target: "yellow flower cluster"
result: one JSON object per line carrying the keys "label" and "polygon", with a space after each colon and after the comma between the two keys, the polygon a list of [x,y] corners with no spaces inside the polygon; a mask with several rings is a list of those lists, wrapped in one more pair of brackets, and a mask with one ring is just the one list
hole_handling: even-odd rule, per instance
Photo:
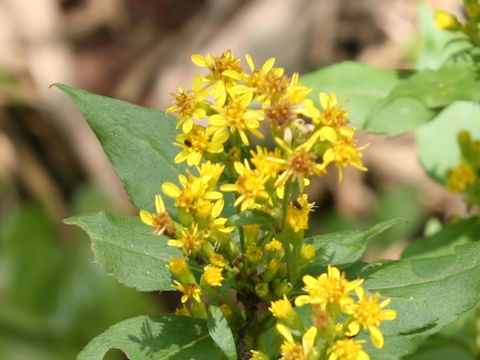
{"label": "yellow flower cluster", "polygon": [[462,31],[475,46],[480,46],[480,2],[477,0],[463,0],[465,7],[465,11],[467,18],[464,23],[460,22],[455,15],[440,9],[436,9],[434,15],[434,23],[437,28],[452,31]]}
{"label": "yellow flower cluster", "polygon": [[480,141],[472,139],[469,132],[463,131],[458,134],[458,141],[461,152],[461,159],[460,163],[456,168],[448,170],[446,176],[446,188],[450,191],[457,193],[458,192],[464,192],[466,195],[466,200],[469,205],[480,205],[480,198],[479,194],[480,184]]}
{"label": "yellow flower cluster", "polygon": [[[275,58],[268,59],[260,68],[256,67],[251,57],[246,55],[246,66],[228,50],[219,56],[192,55],[192,61],[209,72],[194,78],[191,90],[180,88],[174,96],[174,104],[166,110],[177,115],[179,132],[173,144],[179,148],[174,163],[186,162],[190,169],[178,176],[178,183],[168,182],[162,185],[163,194],[174,200],[175,211],[168,213],[161,195],[155,195],[155,214],[142,209],[139,216],[144,223],[154,228],[153,234],[167,236],[166,243],[181,250],[181,257],[171,259],[167,266],[173,277],[173,287],[182,293],[180,314],[204,318],[208,315],[203,298],[208,297],[218,304],[230,325],[238,331],[256,316],[249,313],[257,309],[259,302],[271,303],[272,314],[286,324],[278,327],[285,340],[281,350],[283,359],[305,359],[322,332],[318,326],[305,332],[303,345],[297,344],[286,326],[298,331],[303,329],[301,321],[287,298],[306,265],[316,257],[315,247],[302,241],[314,205],[303,191],[313,177],[326,175],[330,163],[338,167],[340,181],[343,175],[342,168],[351,165],[365,172],[361,150],[355,143],[355,128],[349,125],[348,114],[334,94],[319,93],[319,108],[307,96],[312,90],[300,84],[298,74],[288,77],[282,68],[274,66]],[[305,277],[307,295],[297,297],[297,307],[307,303],[327,309],[337,303],[351,319],[343,331],[352,333],[363,325],[377,335],[378,317],[368,323],[354,315],[365,310],[357,310],[347,292],[359,286],[359,282],[348,282],[338,275],[338,281],[345,281],[345,293],[333,294],[325,301],[319,299],[327,294],[323,289],[334,285],[320,284],[322,278]],[[342,350],[357,349],[359,342],[332,344],[331,359],[343,359]],[[257,139],[269,138],[271,147],[253,144]],[[253,350],[253,358],[265,359],[267,355]],[[229,297],[229,290],[234,290],[235,302]]]}
{"label": "yellow flower cluster", "polygon": [[[380,349],[384,344],[384,337],[378,326],[384,321],[396,319],[396,311],[389,309],[384,309],[390,302],[391,298],[379,302],[380,294],[372,296],[366,295],[362,286],[363,280],[348,281],[343,274],[337,268],[329,266],[326,272],[315,278],[306,274],[303,278],[305,295],[300,295],[296,297],[294,302],[297,307],[311,304],[312,326],[305,330],[299,316],[286,296],[279,300],[272,302],[269,311],[281,322],[277,324],[277,329],[284,339],[281,349],[281,360],[302,360],[323,358],[322,353],[326,355],[328,360],[368,360],[370,356],[363,350],[362,345],[365,341],[353,339],[364,329],[368,331],[373,345]],[[295,340],[291,330],[303,332],[301,343]]]}

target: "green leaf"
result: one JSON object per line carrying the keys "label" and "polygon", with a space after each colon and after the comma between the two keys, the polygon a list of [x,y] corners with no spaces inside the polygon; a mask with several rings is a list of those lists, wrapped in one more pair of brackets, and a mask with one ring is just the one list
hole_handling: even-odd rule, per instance
{"label": "green leaf", "polygon": [[246,210],[242,212],[236,214],[229,217],[227,223],[228,226],[239,226],[261,224],[273,224],[274,220],[271,215],[265,212],[258,210],[255,209],[251,210]]}
{"label": "green leaf", "polygon": [[473,354],[462,344],[453,341],[449,338],[445,338],[443,339],[439,338],[437,339],[429,339],[426,344],[422,344],[419,350],[411,355],[405,357],[403,360],[429,360],[433,359],[438,360],[474,360],[475,358]]}
{"label": "green leaf", "polygon": [[408,131],[413,130],[432,119],[437,113],[437,111],[432,110],[422,103],[414,98],[408,97],[400,97],[392,99],[389,97],[385,100],[380,102],[371,112],[365,127],[370,131],[376,133],[384,133],[389,136],[395,136],[400,135]]}
{"label": "green leaf", "polygon": [[452,104],[446,108],[432,121],[418,129],[416,133],[416,140],[419,152],[419,160],[429,175],[441,182],[445,182],[446,172],[449,168],[452,168],[459,164],[461,156],[457,138],[458,133],[463,130],[470,131],[472,138],[480,138],[480,105],[475,103],[459,101]]}
{"label": "green leaf", "polygon": [[205,320],[175,315],[154,315],[152,316],[141,316],[123,321],[113,326],[90,342],[78,356],[78,360],[101,360],[108,351],[113,348],[122,350],[130,360],[182,360],[189,359],[202,360],[221,359],[222,353],[214,344],[207,331]]}
{"label": "green leaf", "polygon": [[316,252],[316,256],[307,268],[305,272],[313,275],[323,271],[324,267],[328,265],[343,265],[352,263],[360,258],[363,254],[369,240],[374,237],[380,234],[394,225],[406,221],[401,218],[395,218],[377,224],[368,230],[360,232],[358,231],[347,231],[332,233],[306,238],[305,242],[314,245]]}
{"label": "green leaf", "polygon": [[[154,207],[154,195],[160,193],[162,183],[169,181],[176,182],[178,174],[186,167],[174,163],[173,158],[179,150],[171,144],[175,139],[177,133],[175,129],[176,119],[159,111],[148,109],[119,100],[101,96],[60,84],[54,84],[72,98],[92,128],[102,145],[117,174],[125,185],[125,189],[134,205],[138,208],[152,211]],[[167,197],[166,204],[169,210],[175,213],[172,200]]]}
{"label": "green leaf", "polygon": [[[380,350],[368,347],[368,352],[372,355],[372,359],[398,359],[405,354],[405,349],[411,352],[420,341],[429,335],[438,331],[445,325],[454,321],[461,315],[477,304],[480,296],[480,242],[458,246],[448,253],[438,256],[414,258],[395,261],[376,262],[366,266],[356,275],[366,279],[364,286],[366,290],[372,293],[378,292],[393,299],[389,308],[394,308],[397,312],[397,320],[383,322],[381,329],[386,336],[385,347]],[[407,331],[406,327],[412,328]]]}
{"label": "green leaf", "polygon": [[92,248],[97,262],[103,266],[108,273],[127,286],[134,287],[141,291],[171,290],[171,278],[166,266],[170,261],[169,256],[179,256],[178,250],[167,245],[167,237],[152,235],[151,228],[143,224],[138,217],[125,217],[112,215],[101,212],[100,213],[77,216],[67,219],[65,223],[79,225],[90,235],[92,242]]}
{"label": "green leaf", "polygon": [[211,305],[208,310],[207,328],[210,335],[216,344],[224,353],[229,360],[236,360],[237,358],[236,347],[233,335],[228,323],[219,307]]}
{"label": "green leaf", "polygon": [[468,219],[463,219],[456,223],[447,226],[430,236],[419,239],[415,241],[406,248],[402,254],[402,258],[427,257],[438,256],[451,253],[456,246],[469,243],[480,240],[480,218],[475,217]]}
{"label": "green leaf", "polygon": [[426,106],[433,109],[444,107],[457,100],[465,100],[480,101],[480,84],[478,80],[478,74],[475,67],[471,66],[451,64],[438,70],[425,70],[419,71],[402,80],[393,89],[388,96],[387,100],[392,100],[397,98],[408,97],[416,99]]}
{"label": "green leaf", "polygon": [[319,107],[318,97],[317,95],[319,91],[328,92],[335,92],[339,98],[345,98],[345,106],[350,112],[350,118],[352,125],[359,128],[363,128],[370,110],[378,101],[386,97],[398,82],[398,76],[396,72],[379,68],[359,63],[349,61],[325,67],[302,77],[301,81],[305,85],[314,89],[312,98]]}

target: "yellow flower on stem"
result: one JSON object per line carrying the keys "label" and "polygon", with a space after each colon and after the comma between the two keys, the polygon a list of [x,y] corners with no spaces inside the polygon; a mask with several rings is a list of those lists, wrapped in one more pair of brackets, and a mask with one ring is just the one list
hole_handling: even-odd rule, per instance
{"label": "yellow flower on stem", "polygon": [[343,168],[351,165],[363,171],[367,171],[367,168],[363,164],[361,160],[363,154],[358,150],[362,150],[368,146],[368,145],[363,146],[359,148],[355,146],[353,138],[348,138],[344,137],[338,141],[331,147],[326,150],[323,156],[323,161],[322,165],[326,166],[335,160],[335,165],[338,169],[339,173],[339,182],[343,182]]}
{"label": "yellow flower on stem", "polygon": [[340,272],[336,267],[328,266],[327,271],[316,278],[310,275],[306,275],[302,278],[305,285],[303,289],[308,295],[299,295],[295,300],[295,306],[302,306],[306,304],[320,305],[325,309],[328,304],[338,304],[343,311],[354,302],[349,293],[363,283],[363,279],[349,281],[345,278],[345,274]]}
{"label": "yellow flower on stem", "polygon": [[154,227],[153,233],[156,235],[160,235],[164,234],[169,237],[175,236],[175,224],[169,215],[161,196],[157,194],[155,197],[155,209],[157,213],[153,214],[145,210],[141,210],[139,215],[143,223],[150,226]]}
{"label": "yellow flower on stem", "polygon": [[358,334],[361,328],[367,329],[370,333],[371,339],[375,347],[380,348],[384,346],[384,338],[382,333],[378,328],[383,320],[392,320],[396,318],[396,314],[395,310],[389,309],[383,310],[391,301],[391,299],[386,299],[379,303],[378,302],[380,294],[376,293],[373,297],[366,295],[362,287],[356,287],[355,291],[358,297],[358,303],[352,304],[347,311],[347,313],[353,316],[353,320],[348,326],[347,336],[354,336]]}
{"label": "yellow flower on stem", "polygon": [[173,239],[169,240],[167,244],[170,246],[177,247],[183,249],[184,253],[188,255],[194,254],[200,250],[202,244],[203,238],[203,234],[198,231],[198,225],[195,223],[193,223],[190,228],[183,228],[181,235],[178,239]]}
{"label": "yellow flower on stem", "polygon": [[313,118],[314,124],[319,122],[325,125],[330,126],[337,128],[348,126],[349,122],[348,117],[350,112],[343,110],[337,99],[336,93],[332,93],[329,95],[323,92],[319,92],[319,101],[324,111],[323,114],[320,114],[319,118]]}
{"label": "yellow flower on stem", "polygon": [[173,283],[173,287],[182,293],[181,301],[183,305],[184,304],[191,298],[197,302],[198,303],[202,302],[201,301],[201,291],[200,287],[196,284],[194,283],[186,284],[182,284],[174,279]]}
{"label": "yellow flower on stem", "polygon": [[328,360],[369,360],[370,358],[368,354],[363,351],[362,344],[366,341],[362,340],[344,339],[340,339],[335,342],[327,351],[328,356]]}
{"label": "yellow flower on stem", "polygon": [[312,210],[314,203],[308,203],[308,194],[303,194],[295,200],[290,203],[287,209],[287,222],[294,232],[297,232],[308,229],[309,214]]}
{"label": "yellow flower on stem", "polygon": [[234,165],[235,169],[239,176],[234,184],[225,184],[220,187],[220,191],[235,192],[241,195],[234,201],[234,206],[240,205],[241,211],[254,208],[257,203],[257,200],[265,200],[269,199],[269,195],[265,188],[265,184],[268,179],[268,175],[263,174],[257,169],[252,170],[246,158],[243,165],[241,162],[235,162]]}
{"label": "yellow flower on stem", "polygon": [[282,250],[283,247],[281,242],[275,239],[272,239],[270,242],[265,245],[265,250],[268,251],[273,251]]}
{"label": "yellow flower on stem", "polygon": [[277,331],[281,334],[284,339],[284,341],[281,346],[281,356],[280,360],[308,360],[309,356],[313,349],[315,345],[315,341],[317,333],[317,329],[315,327],[311,327],[306,331],[302,337],[302,344],[297,343],[294,339],[289,329],[285,325],[281,324],[277,324],[276,327]]}
{"label": "yellow flower on stem", "polygon": [[189,132],[193,126],[193,116],[197,119],[203,119],[206,115],[206,111],[201,105],[208,95],[208,91],[202,88],[203,81],[201,76],[197,75],[193,80],[192,91],[186,91],[181,87],[178,88],[178,93],[172,94],[176,102],[165,111],[168,113],[173,112],[177,113],[178,120],[176,128],[182,127],[182,131],[185,133]]}
{"label": "yellow flower on stem", "polygon": [[187,262],[184,257],[176,258],[170,257],[170,262],[166,266],[169,271],[179,280],[183,283],[187,283],[194,282],[195,280]]}
{"label": "yellow flower on stem", "polygon": [[455,16],[445,11],[440,9],[436,9],[434,13],[434,22],[435,26],[439,29],[452,30],[457,30],[461,28],[461,25]]}
{"label": "yellow flower on stem", "polygon": [[222,274],[222,269],[223,268],[212,265],[208,265],[204,267],[204,271],[202,279],[203,282],[212,287],[220,287],[224,278]]}
{"label": "yellow flower on stem", "polygon": [[474,171],[471,165],[467,163],[461,163],[455,170],[447,172],[447,177],[448,177],[446,186],[448,190],[454,192],[458,192],[463,190],[470,184],[474,183],[476,176]]}
{"label": "yellow flower on stem", "polygon": [[298,329],[296,330],[303,329],[302,321],[299,316],[295,311],[292,306],[292,305],[285,295],[283,295],[283,298],[275,301],[272,301],[270,307],[267,309],[272,313],[274,317],[284,322],[288,326],[293,329]]}
{"label": "yellow flower on stem", "polygon": [[263,120],[264,115],[262,110],[251,110],[247,108],[252,103],[253,93],[251,92],[248,92],[235,96],[224,106],[213,106],[211,107],[219,113],[209,117],[209,124],[213,130],[222,132],[227,129],[229,129],[231,134],[238,133],[243,144],[249,145],[249,141],[246,133],[249,132],[260,138],[265,137],[258,129],[260,125],[260,121]]}
{"label": "yellow flower on stem", "polygon": [[228,140],[229,134],[225,131],[218,131],[210,127],[206,128],[199,125],[193,125],[189,132],[179,134],[176,138],[176,142],[173,144],[183,149],[174,158],[175,163],[180,163],[186,161],[189,166],[198,165],[207,154],[217,154],[222,152],[224,148],[223,143]]}
{"label": "yellow flower on stem", "polygon": [[198,166],[197,168],[200,178],[204,179],[208,184],[208,189],[213,189],[218,182],[225,168],[225,166],[217,163],[213,163],[209,161],[207,161]]}
{"label": "yellow flower on stem", "polygon": [[[275,179],[278,175],[283,169],[283,164],[278,161],[282,159],[282,155],[280,149],[276,148],[272,151],[268,151],[267,149],[257,145],[256,151],[251,150],[250,152],[251,156],[250,160],[255,167],[257,169],[263,174],[267,174],[271,178]],[[272,162],[272,158],[277,160]]]}

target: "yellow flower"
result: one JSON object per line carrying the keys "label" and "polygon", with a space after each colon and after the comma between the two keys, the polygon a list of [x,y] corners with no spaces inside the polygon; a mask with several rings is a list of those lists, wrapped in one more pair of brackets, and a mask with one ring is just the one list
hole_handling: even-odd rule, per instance
{"label": "yellow flower", "polygon": [[191,273],[189,266],[187,262],[184,257],[178,258],[176,258],[170,257],[170,262],[166,266],[169,271],[183,282],[186,282],[190,280],[194,280],[193,276]]}
{"label": "yellow flower", "polygon": [[447,172],[448,177],[446,186],[448,190],[454,192],[458,192],[463,190],[470,184],[474,183],[476,177],[473,169],[471,165],[467,163],[461,163],[455,170]]}
{"label": "yellow flower", "polygon": [[361,344],[365,342],[364,340],[340,339],[335,342],[327,351],[328,356],[328,360],[369,360],[370,358],[368,354],[364,352]]}
{"label": "yellow flower", "polygon": [[191,298],[195,300],[196,302],[200,303],[201,301],[201,291],[200,287],[196,284],[195,283],[187,284],[182,284],[175,280],[173,282],[173,287],[182,293],[181,301],[183,305],[184,304]]}
{"label": "yellow flower", "polygon": [[[250,150],[251,158],[250,160],[257,170],[258,169],[262,174],[266,174],[272,178],[276,178],[279,172],[283,171],[283,164],[278,161],[282,159],[280,149],[276,148],[272,151],[268,151],[267,149],[257,145],[256,151]],[[272,159],[276,159],[273,162]]]}
{"label": "yellow flower", "polygon": [[153,214],[145,210],[141,210],[139,215],[143,223],[150,226],[154,227],[153,233],[156,235],[160,235],[164,234],[170,237],[175,235],[175,224],[169,215],[161,196],[157,194],[155,197],[155,209],[157,213]]}
{"label": "yellow flower", "polygon": [[303,244],[301,247],[300,252],[300,256],[301,262],[306,263],[315,257],[316,252],[314,246],[310,244]]}
{"label": "yellow flower", "polygon": [[252,355],[250,359],[251,360],[269,360],[269,359],[268,355],[267,355],[262,352],[255,350],[250,350],[250,351]]}
{"label": "yellow flower", "polygon": [[317,329],[315,327],[311,327],[306,331],[302,337],[302,344],[297,343],[294,339],[290,331],[285,325],[281,324],[277,324],[276,327],[278,332],[281,334],[284,339],[284,341],[281,346],[281,356],[280,360],[308,360],[310,354],[314,346],[317,333]]}
{"label": "yellow flower", "polygon": [[230,192],[235,192],[241,195],[234,201],[234,206],[240,205],[241,211],[244,211],[255,207],[257,200],[265,200],[269,199],[269,195],[265,188],[265,184],[268,179],[268,175],[261,174],[258,169],[252,170],[246,158],[243,165],[241,162],[235,162],[234,165],[235,169],[239,176],[234,184],[226,184],[221,186],[219,190]]}
{"label": "yellow flower", "polygon": [[225,168],[225,166],[217,163],[213,163],[209,161],[203,163],[197,168],[200,178],[204,179],[207,182],[209,190],[210,189],[214,188],[218,182]]}
{"label": "yellow flower", "polygon": [[183,149],[174,158],[175,163],[180,163],[186,161],[189,166],[198,165],[207,154],[214,154],[221,153],[224,149],[223,144],[228,138],[228,132],[224,131],[218,131],[210,127],[206,128],[199,125],[193,125],[188,132],[177,135],[175,145]]}
{"label": "yellow flower", "polygon": [[181,306],[183,307],[175,309],[175,315],[187,316],[190,317],[192,316],[188,308],[184,305]]}
{"label": "yellow flower", "polygon": [[302,278],[305,285],[303,289],[309,295],[300,295],[295,300],[295,306],[302,306],[306,304],[321,305],[324,309],[329,304],[338,304],[341,308],[343,310],[353,303],[353,299],[349,295],[351,291],[358,287],[362,284],[363,280],[361,279],[349,281],[345,278],[345,274],[340,272],[336,267],[328,266],[327,271],[316,278],[307,274]]}
{"label": "yellow flower", "polygon": [[435,26],[439,29],[454,30],[460,29],[461,25],[455,16],[443,10],[437,9],[436,9],[434,13],[434,22]]}
{"label": "yellow flower", "polygon": [[367,171],[367,168],[363,164],[361,160],[363,154],[359,150],[364,149],[367,145],[356,149],[353,138],[348,138],[344,137],[338,141],[331,147],[327,149],[323,156],[323,165],[326,166],[335,160],[335,166],[338,167],[339,173],[339,182],[343,182],[343,168],[351,165],[363,171]]}
{"label": "yellow flower", "polygon": [[264,108],[265,114],[265,119],[275,130],[279,130],[289,126],[295,120],[297,116],[292,103],[288,101],[284,100],[270,104]]}
{"label": "yellow flower", "polygon": [[265,250],[268,251],[273,251],[280,250],[282,249],[282,245],[281,242],[275,239],[272,239],[270,242],[265,245]]}
{"label": "yellow flower", "polygon": [[208,91],[201,89],[203,81],[201,76],[197,75],[193,80],[192,91],[186,91],[181,87],[178,88],[178,92],[176,94],[172,94],[175,99],[175,104],[166,109],[166,113],[177,112],[178,121],[176,128],[182,127],[183,132],[187,133],[192,129],[193,123],[193,117],[200,120],[206,116],[206,111],[201,106],[202,103],[208,95]]}
{"label": "yellow flower", "polygon": [[226,259],[220,254],[216,253],[214,253],[209,256],[209,262],[213,265],[217,266],[217,267],[221,268],[225,267],[228,263]]}
{"label": "yellow flower", "polygon": [[244,70],[240,64],[241,59],[234,57],[231,51],[227,50],[219,57],[207,54],[204,58],[198,54],[192,55],[191,59],[194,64],[201,67],[204,67],[210,70],[210,74],[205,78],[209,85],[212,85],[212,94],[219,106],[223,106],[225,103],[227,95],[227,90],[231,88],[236,81],[242,78]]}
{"label": "yellow flower", "polygon": [[319,118],[313,118],[314,123],[320,122],[325,125],[331,126],[335,128],[338,128],[346,126],[349,124],[348,115],[349,117],[349,112],[342,109],[340,104],[338,102],[337,97],[335,93],[331,93],[330,96],[323,92],[319,92],[319,101],[324,111],[323,114],[320,114]]}
{"label": "yellow flower", "polygon": [[263,138],[263,134],[258,129],[260,125],[260,121],[263,120],[264,115],[262,110],[250,110],[248,107],[252,101],[253,93],[251,92],[247,92],[240,95],[235,96],[224,106],[213,106],[211,107],[219,113],[209,117],[209,125],[216,131],[222,131],[229,128],[231,134],[238,132],[240,138],[245,145],[249,145],[249,141],[246,132],[252,133],[258,137]]}
{"label": "yellow flower", "polygon": [[376,293],[373,297],[367,295],[366,296],[362,287],[357,287],[355,291],[358,297],[358,303],[351,305],[348,310],[347,313],[353,316],[354,320],[348,325],[348,329],[347,336],[354,336],[358,334],[361,327],[368,330],[370,334],[372,342],[378,349],[384,346],[384,338],[382,333],[378,328],[383,320],[392,320],[396,318],[396,311],[391,309],[382,310],[390,303],[391,299],[386,299],[379,303],[378,302],[380,294]]}
{"label": "yellow flower", "polygon": [[218,287],[222,285],[222,280],[223,282],[224,278],[222,274],[222,269],[223,268],[212,265],[208,265],[204,267],[203,281],[208,285],[214,287]]}
{"label": "yellow flower", "polygon": [[175,239],[169,240],[167,244],[170,246],[182,248],[184,252],[188,255],[195,253],[200,249],[203,239],[203,235],[198,230],[198,226],[196,223],[192,223],[191,228],[184,228],[179,239]]}
{"label": "yellow flower", "polygon": [[313,207],[315,203],[308,203],[308,194],[303,194],[295,200],[290,203],[287,209],[287,222],[294,232],[298,232],[303,230],[308,229],[309,214]]}
{"label": "yellow flower", "polygon": [[258,262],[262,259],[263,255],[262,249],[254,245],[249,245],[251,246],[248,246],[245,252],[245,256],[249,261],[254,263]]}
{"label": "yellow flower", "polygon": [[278,300],[274,301],[271,302],[271,306],[268,308],[275,318],[282,320],[286,318],[293,310],[292,306],[290,302],[287,298],[286,295],[283,295],[283,298]]}

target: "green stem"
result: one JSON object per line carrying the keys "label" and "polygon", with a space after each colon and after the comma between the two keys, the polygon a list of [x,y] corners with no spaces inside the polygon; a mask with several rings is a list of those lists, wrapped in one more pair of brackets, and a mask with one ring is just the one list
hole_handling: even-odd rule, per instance
{"label": "green stem", "polygon": [[280,239],[284,248],[287,265],[287,271],[289,283],[293,281],[293,269],[292,256],[290,248],[290,244],[289,239],[285,236],[286,232],[287,224],[287,213],[288,207],[291,191],[292,184],[290,181],[286,181],[284,188],[284,193],[282,207],[282,220],[281,233]]}

